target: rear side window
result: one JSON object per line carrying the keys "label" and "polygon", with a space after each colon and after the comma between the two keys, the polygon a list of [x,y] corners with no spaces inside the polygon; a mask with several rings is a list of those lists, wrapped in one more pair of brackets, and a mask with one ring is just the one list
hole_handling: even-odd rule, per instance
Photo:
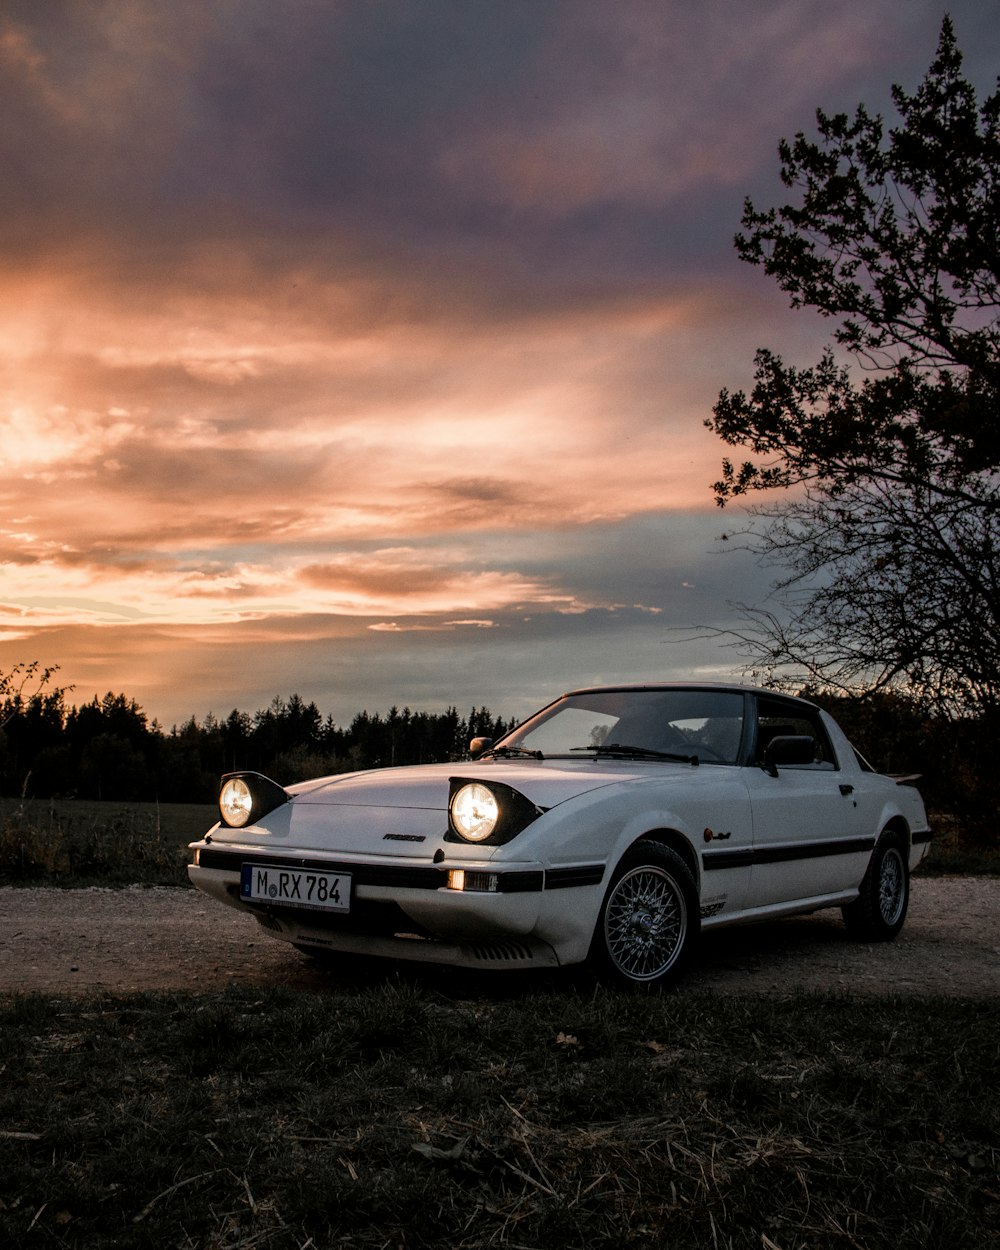
{"label": "rear side window", "polygon": [[758,703],[757,732],[753,760],[757,764],[762,764],[767,746],[777,736],[807,736],[813,738],[815,751],[812,765],[799,766],[828,769],[835,769],[839,767],[820,717],[819,710],[804,704],[761,698]]}

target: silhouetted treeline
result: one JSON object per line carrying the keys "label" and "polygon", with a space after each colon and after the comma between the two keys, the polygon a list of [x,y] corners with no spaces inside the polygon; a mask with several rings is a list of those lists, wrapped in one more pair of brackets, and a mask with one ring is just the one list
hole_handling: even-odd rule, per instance
{"label": "silhouetted treeline", "polygon": [[345,729],[294,693],[287,701],[276,697],[268,707],[251,714],[234,709],[223,721],[210,714],[200,723],[194,718],[168,731],[149,719],[133,699],[111,692],[80,707],[66,705],[63,690],[0,703],[0,793],[6,796],[56,797],[173,802],[214,802],[220,774],[245,768],[260,771],[285,784],[327,774],[375,767],[451,761],[464,756],[472,736],[498,737],[512,726],[484,708],[474,708],[464,717],[453,707],[443,713],[415,712],[394,707],[386,714],[359,712]]}
{"label": "silhouetted treeline", "polygon": [[[475,706],[464,717],[453,707],[441,714],[392,707],[387,714],[359,712],[345,729],[296,694],[251,714],[234,709],[223,721],[211,715],[165,730],[124,694],[109,694],[78,707],[65,705],[65,691],[57,690],[0,702],[0,795],[212,803],[221,773],[253,768],[284,784],[338,772],[463,759],[472,736],[499,737],[515,725]],[[969,831],[992,844],[998,839],[996,813],[1000,806],[1000,775],[993,760],[999,727],[982,718],[947,719],[898,694],[883,693],[851,699],[809,690],[802,692],[831,711],[862,755],[881,773],[920,773],[920,789],[931,810],[955,814]]]}

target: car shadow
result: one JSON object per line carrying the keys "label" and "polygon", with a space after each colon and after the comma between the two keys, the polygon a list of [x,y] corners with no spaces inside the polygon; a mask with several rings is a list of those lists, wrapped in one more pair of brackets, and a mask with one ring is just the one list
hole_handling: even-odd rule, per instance
{"label": "car shadow", "polygon": [[[597,985],[592,975],[580,968],[533,970],[476,970],[329,952],[315,958],[289,949],[267,980],[279,979],[285,987],[321,993],[353,994],[391,985],[405,985],[455,1001],[510,1001],[547,993],[593,993]],[[837,912],[831,911],[731,928],[715,929],[702,935],[695,963],[678,988],[679,992],[751,992],[765,988],[772,993],[776,982],[787,981],[788,991],[816,988],[811,974],[816,963],[858,946],[848,935]]]}

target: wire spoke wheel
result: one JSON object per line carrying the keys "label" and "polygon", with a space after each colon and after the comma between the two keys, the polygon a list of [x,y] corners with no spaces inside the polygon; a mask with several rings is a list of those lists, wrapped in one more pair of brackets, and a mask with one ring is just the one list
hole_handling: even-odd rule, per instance
{"label": "wire spoke wheel", "polygon": [[842,908],[843,917],[850,932],[863,941],[888,941],[893,939],[902,928],[908,907],[910,887],[906,844],[896,831],[885,830],[877,843],[859,889],[858,898]]}
{"label": "wire spoke wheel", "polygon": [[604,921],[604,934],[610,959],[625,977],[637,981],[653,981],[668,972],[683,948],[688,926],[688,910],[684,896],[678,884],[664,868],[644,864],[627,872],[616,884],[608,899]]}
{"label": "wire spoke wheel", "polygon": [[881,918],[887,926],[895,925],[905,904],[906,899],[905,880],[905,867],[897,847],[892,847],[886,853],[882,860],[880,871],[878,903]]}

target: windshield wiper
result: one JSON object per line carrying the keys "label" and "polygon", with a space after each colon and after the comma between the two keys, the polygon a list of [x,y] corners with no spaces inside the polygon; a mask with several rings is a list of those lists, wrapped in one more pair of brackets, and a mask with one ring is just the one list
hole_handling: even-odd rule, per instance
{"label": "windshield wiper", "polygon": [[486,750],[483,756],[504,757],[528,757],[540,760],[545,758],[541,751],[526,748],[518,746],[500,746]]}
{"label": "windshield wiper", "polygon": [[699,756],[693,755],[660,751],[640,746],[615,743],[593,746],[570,748],[575,751],[592,751],[598,756],[605,755],[640,758],[663,759],[690,764],[696,766],[700,763]]}

